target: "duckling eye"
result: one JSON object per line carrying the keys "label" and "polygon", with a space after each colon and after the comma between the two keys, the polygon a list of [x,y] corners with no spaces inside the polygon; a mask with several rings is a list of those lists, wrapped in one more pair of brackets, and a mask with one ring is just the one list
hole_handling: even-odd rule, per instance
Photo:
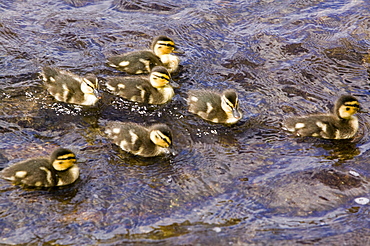
{"label": "duckling eye", "polygon": [[346,111],[349,111],[351,109],[348,107],[347,106]]}

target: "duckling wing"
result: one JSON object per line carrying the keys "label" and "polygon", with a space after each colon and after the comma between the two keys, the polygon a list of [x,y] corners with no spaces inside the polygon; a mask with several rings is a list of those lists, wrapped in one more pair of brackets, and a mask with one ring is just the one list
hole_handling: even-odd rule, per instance
{"label": "duckling wing", "polygon": [[222,110],[221,103],[221,97],[217,94],[209,91],[205,91],[199,90],[201,91],[190,91],[188,99],[189,111],[202,117],[202,118],[215,123],[223,123],[227,118],[226,113]]}
{"label": "duckling wing", "polygon": [[156,56],[153,52],[149,51],[136,51],[121,55],[113,56],[108,58],[108,65],[120,71],[126,72],[130,74],[138,74],[149,73],[154,66],[163,66],[163,64],[158,56]]}
{"label": "duckling wing", "polygon": [[56,185],[56,175],[55,171],[50,164],[48,159],[32,159],[22,162],[16,163],[2,170],[1,174],[2,178],[8,180],[17,185],[21,185],[33,187],[51,187]]}
{"label": "duckling wing", "polygon": [[84,99],[84,95],[81,89],[81,78],[68,72],[63,71],[53,68],[47,67],[43,69],[43,78],[48,91],[53,96],[59,101],[71,103],[81,103]]}
{"label": "duckling wing", "polygon": [[106,132],[108,137],[112,139],[115,144],[121,147],[125,151],[129,152],[133,154],[139,154],[147,148],[147,145],[150,141],[148,132],[145,128],[135,124],[129,123],[113,122],[107,123]]}
{"label": "duckling wing", "polygon": [[314,115],[312,116],[307,116],[287,119],[285,122],[286,129],[294,133],[298,136],[302,136],[302,137],[306,136],[319,137],[327,139],[337,139],[338,129],[335,123],[335,119],[329,115]]}
{"label": "duckling wing", "polygon": [[153,88],[147,79],[134,77],[130,78],[126,77],[117,77],[115,78],[109,78],[107,84],[107,88],[114,94],[122,97],[131,101],[143,103],[149,103],[152,94],[156,92],[155,88]]}

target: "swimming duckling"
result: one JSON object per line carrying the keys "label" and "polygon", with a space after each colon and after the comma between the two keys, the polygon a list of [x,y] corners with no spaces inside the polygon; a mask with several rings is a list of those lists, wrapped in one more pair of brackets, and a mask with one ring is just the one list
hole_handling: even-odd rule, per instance
{"label": "swimming duckling", "polygon": [[170,54],[170,53],[174,52],[175,44],[173,40],[165,36],[157,36],[153,41],[151,47],[152,51],[136,51],[130,52],[126,54],[114,56],[108,58],[108,65],[118,70],[132,74],[138,74],[149,73],[153,67],[158,66],[164,66],[168,69],[170,73],[176,72],[179,66],[180,60],[177,56]]}
{"label": "swimming duckling", "polygon": [[135,155],[146,157],[152,157],[164,154],[170,153],[169,147],[171,146],[172,142],[172,133],[170,129],[167,125],[163,124],[155,124],[147,128],[138,124],[134,123],[110,122],[107,125],[105,133],[107,133],[109,138],[113,139],[113,142],[124,150]]}
{"label": "swimming duckling", "polygon": [[175,84],[171,79],[171,77],[166,68],[159,66],[154,67],[149,76],[149,78],[145,77],[137,77],[133,76],[129,77],[120,77],[108,78],[107,87],[114,94],[122,97],[129,100],[142,103],[155,104],[163,104],[169,101],[174,96],[174,92],[173,88],[170,84]]}
{"label": "swimming duckling", "polygon": [[38,188],[47,187],[62,186],[71,184],[77,180],[79,176],[79,169],[76,164],[76,156],[72,151],[62,148],[58,148],[51,154],[50,159],[44,158],[34,158],[16,163],[4,169],[0,172],[0,176],[16,185],[20,185],[30,187],[40,187]]}
{"label": "swimming duckling", "polygon": [[286,120],[284,129],[294,133],[295,135],[303,137],[308,136],[318,137],[326,139],[348,139],[353,137],[357,133],[359,125],[357,117],[353,115],[359,111],[360,105],[357,99],[350,95],[342,95],[336,102],[333,114],[322,114],[312,115],[290,118]]}
{"label": "swimming duckling", "polygon": [[76,104],[88,106],[94,105],[100,98],[98,90],[99,88],[98,81],[95,75],[90,74],[85,77],[81,77],[74,74],[73,73],[55,68],[47,67],[43,68],[42,76],[48,91],[57,100],[63,102]]}
{"label": "swimming duckling", "polygon": [[239,102],[237,94],[234,90],[226,90],[221,94],[206,90],[195,90],[189,92],[188,100],[189,110],[190,112],[198,115],[202,118],[208,121],[215,123],[230,124],[234,124],[238,122],[242,117],[242,113],[239,109]]}

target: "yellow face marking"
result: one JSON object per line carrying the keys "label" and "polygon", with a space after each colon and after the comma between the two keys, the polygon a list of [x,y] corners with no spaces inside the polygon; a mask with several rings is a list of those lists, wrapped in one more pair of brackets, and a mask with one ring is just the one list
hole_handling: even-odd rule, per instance
{"label": "yellow face marking", "polygon": [[154,53],[159,56],[172,53],[174,51],[175,47],[175,43],[172,41],[159,41],[155,44],[154,49]]}
{"label": "yellow face marking", "polygon": [[221,101],[221,106],[222,108],[229,117],[233,117],[233,111],[234,105],[224,96],[222,96]]}
{"label": "yellow face marking", "polygon": [[155,144],[161,147],[166,148],[170,146],[171,144],[171,140],[168,136],[164,135],[161,131],[157,130],[153,130],[150,134],[150,138],[154,144]]}
{"label": "yellow face marking", "polygon": [[166,74],[161,73],[157,72],[153,72],[150,77],[150,81],[153,87],[157,88],[166,86],[170,81],[171,78]]}
{"label": "yellow face marking", "polygon": [[97,78],[95,81],[91,81],[85,78],[83,78],[81,85],[81,91],[86,94],[94,94],[94,91],[99,88],[98,83]]}
{"label": "yellow face marking", "polygon": [[353,115],[358,112],[360,106],[359,102],[355,101],[345,102],[341,107],[340,105],[339,112],[339,116],[344,119],[350,119],[352,116]]}
{"label": "yellow face marking", "polygon": [[56,160],[52,163],[53,167],[58,171],[63,171],[69,168],[75,164],[77,160],[76,161],[76,157],[73,153],[69,153],[62,156],[58,156]]}

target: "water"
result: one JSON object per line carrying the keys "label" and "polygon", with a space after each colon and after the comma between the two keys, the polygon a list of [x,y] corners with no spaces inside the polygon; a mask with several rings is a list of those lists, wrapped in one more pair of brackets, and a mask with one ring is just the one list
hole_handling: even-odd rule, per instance
{"label": "water", "polygon": [[[152,1],[65,0],[51,1],[15,1],[0,2],[0,135],[0,168],[26,158],[48,154],[58,146],[68,147],[78,154],[82,177],[76,183],[63,189],[43,190],[25,190],[0,180],[0,236],[2,244],[59,245],[266,245],[307,245],[367,245],[370,239],[369,204],[356,204],[356,198],[369,198],[370,119],[367,113],[360,114],[360,132],[352,141],[337,141],[295,138],[279,128],[283,118],[289,116],[329,111],[338,95],[350,93],[358,97],[365,111],[369,111],[370,15],[369,2],[360,0],[318,1]],[[163,34],[172,37],[183,51],[181,72],[174,78],[181,86],[170,103],[160,106],[146,106],[132,103],[108,94],[103,84],[103,100],[95,107],[82,107],[56,102],[46,91],[38,74],[42,66],[54,65],[82,75],[93,71],[103,83],[107,77],[121,74],[105,66],[105,58],[110,55],[147,48],[153,36]],[[174,133],[174,148],[178,152],[177,156],[144,159],[131,156],[110,143],[103,132],[105,123],[112,120],[129,121],[140,123],[169,122]],[[207,123],[186,111],[186,91],[199,88],[225,89],[230,87],[238,90],[244,117],[237,125],[229,127]]]}

